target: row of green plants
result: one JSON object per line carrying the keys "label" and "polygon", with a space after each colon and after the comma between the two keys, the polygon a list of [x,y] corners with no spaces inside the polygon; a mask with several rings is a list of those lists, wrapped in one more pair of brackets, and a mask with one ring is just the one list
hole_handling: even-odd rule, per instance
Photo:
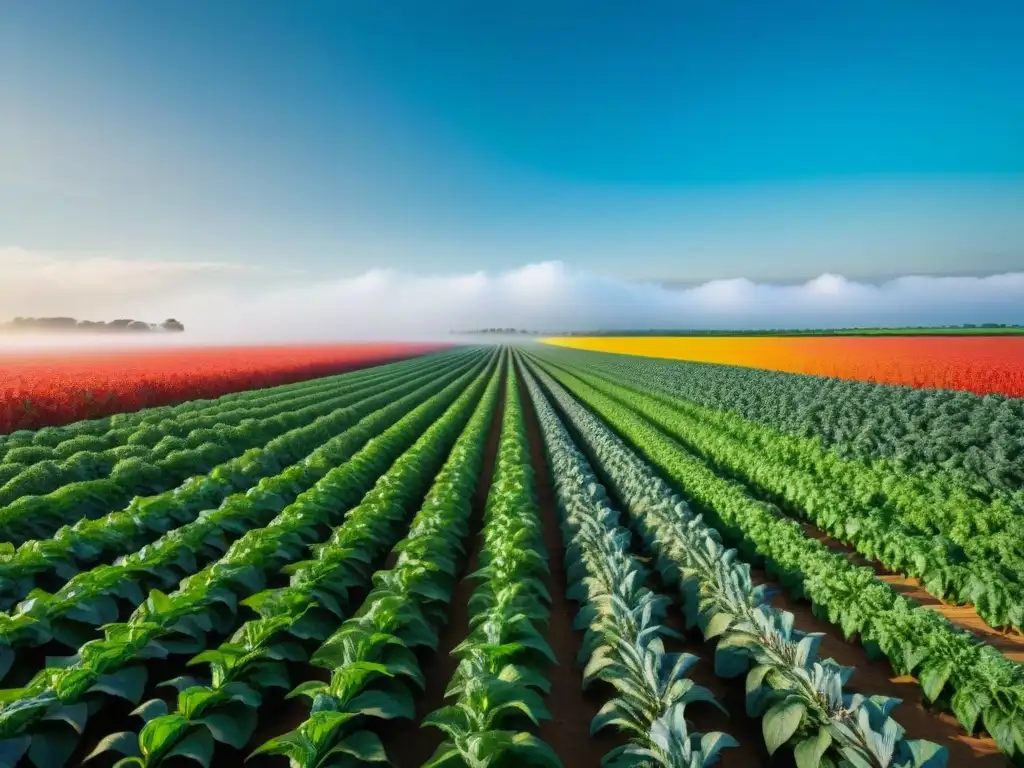
{"label": "row of green plants", "polygon": [[[207,633],[225,634],[235,623],[239,598],[263,591],[267,578],[297,559],[307,547],[321,540],[372,487],[377,479],[469,385],[480,389],[492,371],[490,365],[470,382],[460,379],[407,413],[342,464],[335,467],[262,528],[251,530],[232,544],[222,558],[182,581],[178,589],[168,595],[155,589],[125,622],[105,624],[103,638],[86,642],[75,655],[63,660],[54,660],[20,689],[0,691],[0,755],[12,755],[11,766],[24,754],[39,768],[58,766],[51,751],[58,742],[49,734],[41,739],[35,725],[48,729],[55,719],[66,723],[68,707],[76,708],[77,718],[66,740],[59,742],[65,751],[73,748],[90,712],[90,694],[123,694],[116,684],[127,673],[146,682],[146,659],[199,651],[208,645]],[[142,685],[137,685],[128,692],[141,695]]]}
{"label": "row of green plants", "polygon": [[[399,540],[413,509],[430,489],[439,469],[446,480],[434,482],[433,498],[457,485],[464,492],[467,471],[480,462],[481,438],[496,401],[500,375],[495,370],[481,400],[482,379],[467,389],[386,471],[325,543],[312,546],[312,559],[288,566],[290,586],[264,591],[242,601],[260,615],[242,624],[227,641],[190,659],[191,667],[208,667],[209,673],[201,678],[189,675],[166,682],[179,691],[173,712],[162,698],[152,699],[135,710],[142,723],[140,733],[122,732],[106,737],[90,757],[113,751],[125,756],[120,765],[154,768],[186,754],[205,767],[214,761],[216,742],[238,750],[247,746],[258,724],[258,708],[270,688],[290,688],[288,662],[306,661],[305,641],[322,642],[350,612],[350,591],[368,586],[373,565]],[[354,715],[404,715],[412,699],[406,692],[364,691],[369,680],[379,677],[375,650],[391,661],[390,674],[418,674],[413,653],[400,641],[381,636],[381,622],[418,615],[421,637],[432,638],[414,604],[403,605],[401,590],[407,580],[423,576],[409,558],[401,559],[393,571],[374,574],[375,588],[355,617],[344,623],[310,659],[314,666],[337,664],[328,683],[313,680],[297,686],[290,696],[310,696],[315,708],[314,723],[270,742],[259,751],[294,755],[302,766],[327,766],[332,750],[338,758],[379,751],[379,739],[365,731],[337,738]],[[304,738],[318,750],[303,759]],[[429,523],[420,512],[419,530]],[[449,454],[458,438],[462,446]]]}
{"label": "row of green plants", "polygon": [[753,585],[749,565],[738,559],[736,551],[724,547],[717,531],[706,524],[638,455],[546,375],[545,383],[627,511],[631,525],[651,553],[665,582],[679,588],[687,629],[699,628],[706,642],[715,642],[714,673],[727,679],[746,674],[746,707],[748,716],[760,718],[766,748],[772,754],[785,744],[792,748],[798,768],[815,768],[837,762],[842,765],[876,768],[942,768],[949,758],[945,750],[930,742],[903,739],[904,729],[889,715],[899,700],[844,692],[843,687],[854,670],[817,656],[822,634],[801,632],[794,625],[794,615],[771,606],[769,589]]}
{"label": "row of green plants", "polygon": [[811,601],[816,615],[841,628],[847,640],[859,636],[870,658],[887,657],[897,675],[915,675],[927,700],[952,711],[968,734],[982,727],[993,737],[1000,750],[1010,757],[1024,755],[1024,669],[969,633],[955,627],[937,612],[924,609],[877,578],[872,569],[855,565],[817,540],[808,538],[796,522],[781,515],[776,508],[751,497],[742,485],[722,477],[645,419],[571,375],[556,369],[545,370],[638,450],[709,515],[716,529],[737,545],[741,556],[750,562],[763,563],[768,573],[796,596]]}
{"label": "row of green plants", "polygon": [[611,750],[601,762],[610,768],[645,765],[666,768],[704,768],[718,763],[721,750],[738,745],[734,738],[722,732],[701,733],[692,731],[686,719],[686,707],[697,702],[709,702],[721,708],[711,692],[686,677],[697,660],[692,654],[666,652],[665,639],[679,637],[663,623],[671,600],[645,587],[648,571],[630,554],[631,534],[621,523],[604,490],[529,371],[522,371],[535,408],[555,489],[565,550],[568,596],[580,605],[574,626],[586,633],[577,659],[583,668],[584,688],[602,680],[615,691],[591,723],[592,734],[611,726],[628,733],[629,743]]}
{"label": "row of green plants", "polygon": [[148,427],[155,427],[167,431],[162,434],[177,434],[176,426],[193,416],[216,415],[266,397],[289,397],[310,387],[331,386],[338,384],[344,386],[387,369],[398,371],[425,360],[464,355],[466,350],[456,349],[407,360],[379,365],[309,381],[303,381],[256,390],[245,390],[229,393],[213,399],[196,399],[174,405],[156,406],[130,412],[116,413],[109,416],[78,421],[66,425],[20,430],[0,436],[0,465],[6,463],[8,451],[24,448],[48,447],[53,448],[64,442],[80,437],[89,437],[113,434],[125,440]]}
{"label": "row of green plants", "polygon": [[507,364],[504,410],[495,469],[485,508],[479,568],[467,577],[477,582],[469,601],[470,618],[468,636],[451,651],[460,660],[444,694],[448,704],[427,715],[422,726],[442,730],[444,739],[424,768],[485,768],[515,760],[531,766],[561,768],[562,763],[550,746],[524,727],[525,722],[537,726],[551,717],[541,697],[551,689],[545,669],[556,660],[543,634],[548,622],[550,598],[546,585],[548,573],[525,423],[511,356]]}
{"label": "row of green plants", "polygon": [[439,628],[445,623],[460,569],[466,561],[472,498],[483,463],[486,442],[499,392],[499,376],[494,377],[472,418],[431,487],[405,538],[393,550],[398,555],[392,568],[376,572],[372,577],[373,587],[357,610],[311,656],[310,663],[329,672],[329,679],[301,683],[289,695],[308,698],[310,715],[300,726],[260,745],[254,753],[287,757],[294,768],[333,768],[388,760],[383,744],[372,728],[373,720],[398,718],[413,719],[412,695],[424,689],[425,679],[417,652],[436,652]]}
{"label": "row of green plants", "polygon": [[650,373],[663,391],[715,410],[726,410],[783,433],[815,440],[844,459],[858,459],[887,466],[899,474],[923,477],[939,498],[979,499],[1024,510],[1024,409],[1023,399],[947,390],[886,385],[733,366],[651,359],[560,349],[560,358],[627,375],[641,367]]}
{"label": "row of green plants", "polygon": [[[30,540],[0,553],[0,608],[7,609],[37,587],[44,588],[58,580],[65,581],[89,566],[110,557],[131,552],[151,542],[174,527],[195,521],[201,511],[235,503],[242,496],[277,490],[264,487],[276,476],[287,474],[290,480],[311,484],[331,466],[324,459],[333,437],[377,409],[418,392],[424,386],[421,378],[387,385],[386,381],[364,395],[364,399],[332,412],[278,436],[266,443],[220,465],[207,474],[193,476],[174,489],[152,496],[136,498],[124,508],[94,520],[83,519],[60,528],[52,537]],[[468,365],[432,371],[438,382],[448,383],[467,369]]]}
{"label": "row of green plants", "polygon": [[230,548],[240,547],[253,532],[276,516],[286,515],[292,504],[303,502],[310,493],[319,494],[320,485],[332,482],[339,470],[374,438],[401,421],[414,408],[428,407],[435,413],[453,399],[487,365],[483,362],[460,376],[440,379],[422,386],[418,391],[385,405],[326,442],[310,458],[273,477],[264,480],[248,493],[234,495],[218,508],[160,537],[157,541],[108,565],[100,565],[76,575],[55,593],[33,592],[13,613],[0,615],[0,672],[8,672],[20,649],[37,647],[53,639],[73,649],[92,638],[99,627],[117,620],[122,612],[121,605],[139,606],[149,588],[167,589],[184,576],[196,572],[199,562],[212,560],[229,549],[230,540],[242,535]]}
{"label": "row of green plants", "polygon": [[[415,361],[353,372],[349,378],[333,377],[308,381],[284,390],[255,390],[246,398],[223,404],[212,404],[203,410],[182,412],[177,418],[165,417],[153,422],[124,426],[96,434],[79,435],[52,445],[33,445],[11,448],[0,458],[0,506],[8,504],[20,495],[38,495],[75,480],[92,479],[84,473],[106,471],[93,476],[103,476],[118,460],[134,457],[144,457],[152,461],[164,458],[171,451],[197,447],[217,435],[211,428],[236,425],[245,419],[263,419],[321,402],[328,396],[347,392],[385,377],[399,374],[403,368],[409,371],[431,359],[421,358]],[[45,463],[50,472],[31,480],[15,481],[20,473],[31,466]],[[61,482],[60,472],[71,478]],[[67,461],[79,454],[77,462]]]}
{"label": "row of green plants", "polygon": [[748,441],[788,464],[796,465],[812,473],[821,481],[842,487],[860,503],[871,507],[891,518],[902,520],[920,532],[947,537],[973,558],[994,560],[1004,566],[1004,572],[1011,578],[1017,577],[1024,568],[1023,546],[1024,524],[1012,505],[1003,499],[983,500],[905,471],[886,461],[867,461],[841,457],[815,441],[787,435],[769,427],[743,418],[732,412],[705,407],[680,396],[646,361],[637,360],[606,370],[601,365],[589,366],[589,370],[642,391],[677,408],[686,417],[709,422],[738,439]]}
{"label": "row of green plants", "polygon": [[70,463],[85,462],[87,478],[76,479],[83,467],[75,466],[67,473],[53,462],[41,462],[26,469],[22,477],[50,491],[37,495],[22,495],[0,508],[0,533],[6,541],[18,544],[30,539],[50,536],[60,525],[104,514],[128,504],[135,496],[165,491],[192,477],[203,474],[249,450],[257,450],[276,437],[320,418],[327,418],[373,394],[401,385],[414,389],[422,382],[424,375],[433,375],[447,368],[446,361],[437,361],[425,369],[401,372],[397,377],[384,376],[361,385],[354,391],[343,391],[312,405],[255,422],[247,422],[237,426],[203,430],[198,444],[188,446],[182,438],[168,438],[166,442],[177,442],[179,446],[160,459],[131,453],[148,452],[143,446],[124,446],[112,450],[124,454],[124,458],[108,468],[109,461],[97,463],[87,452],[68,459]]}
{"label": "row of green plants", "polygon": [[[718,469],[751,486],[761,496],[806,519],[866,557],[877,560],[890,571],[918,578],[930,595],[959,604],[972,604],[985,622],[994,627],[1024,628],[1024,570],[1024,519],[1006,511],[1011,519],[997,525],[995,518],[975,518],[973,509],[926,504],[909,496],[895,509],[885,501],[898,497],[880,475],[850,462],[842,462],[812,443],[784,436],[727,413],[713,413],[671,397],[648,392],[649,384],[636,379],[626,385],[573,369],[569,369],[591,386],[658,423],[661,428]],[[963,548],[934,528],[957,537]],[[992,532],[983,534],[978,525]]]}

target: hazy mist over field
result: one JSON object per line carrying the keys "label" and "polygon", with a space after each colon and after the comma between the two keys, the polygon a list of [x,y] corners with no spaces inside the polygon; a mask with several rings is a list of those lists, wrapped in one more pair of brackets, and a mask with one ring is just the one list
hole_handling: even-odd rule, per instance
{"label": "hazy mist over field", "polygon": [[[124,346],[155,343],[264,343],[399,338],[446,338],[449,331],[491,327],[511,327],[542,331],[599,329],[829,327],[876,325],[1024,322],[1024,272],[980,277],[905,277],[874,285],[827,274],[798,285],[776,285],[741,279],[712,281],[682,290],[653,283],[630,282],[574,270],[559,262],[542,262],[496,273],[413,274],[392,270],[372,270],[356,276],[336,278],[294,271],[281,272],[224,263],[151,262],[96,256],[71,258],[0,248],[0,304],[8,317],[60,315],[107,320],[125,316],[157,323],[171,316],[185,323],[186,334],[92,339],[82,343]],[[45,340],[34,337],[3,342],[5,346],[37,346]],[[49,344],[68,343],[54,338]]]}

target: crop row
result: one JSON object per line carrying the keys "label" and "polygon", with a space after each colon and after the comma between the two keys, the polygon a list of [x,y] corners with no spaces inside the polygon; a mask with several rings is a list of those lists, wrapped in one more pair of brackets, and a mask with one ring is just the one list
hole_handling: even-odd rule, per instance
{"label": "crop row", "polygon": [[149,407],[219,396],[227,392],[256,389],[316,378],[438,350],[440,345],[392,343],[262,347],[179,347],[171,350],[137,349],[67,355],[58,351],[4,354],[0,366],[0,433],[58,425]]}
{"label": "crop row", "polygon": [[880,460],[902,474],[921,475],[942,494],[974,497],[987,501],[1016,499],[1016,509],[1024,509],[1024,399],[988,396],[938,389],[920,389],[740,367],[558,349],[557,359],[623,376],[646,371],[659,390],[710,409],[731,412],[785,434],[816,440],[845,459]]}
{"label": "crop row", "polygon": [[[699,627],[706,641],[715,642],[715,673],[728,678],[746,674],[747,714],[761,719],[766,747],[771,754],[788,742],[799,768],[817,768],[827,756],[859,766],[945,766],[946,751],[929,742],[903,740],[903,729],[889,715],[898,700],[842,692],[852,670],[816,655],[822,636],[796,630],[793,615],[770,606],[766,589],[752,585],[749,566],[721,544],[719,535],[690,510],[686,503],[608,428],[576,402],[559,385],[541,373],[546,386],[627,511],[630,522],[668,583],[678,585],[688,628]],[[660,641],[654,649],[644,649],[651,660],[636,655],[637,670],[670,668],[677,677],[662,673],[650,679],[665,686],[661,697],[637,701],[638,683],[624,684],[622,663],[610,653],[592,659],[587,672],[606,671],[626,693],[625,702],[612,709],[640,738],[642,753],[664,765],[706,765],[723,746],[734,742],[721,734],[689,734],[682,711],[689,700],[708,700],[711,694],[680,677],[697,659],[687,654],[667,658]],[[594,474],[534,382],[532,387],[563,504],[589,515],[593,539],[614,551],[629,541]],[[657,598],[641,589],[642,577],[635,568],[632,579],[617,580],[624,594],[620,606],[628,605],[627,596],[653,603]],[[634,611],[647,620],[655,611],[640,601]],[[665,632],[656,624],[643,627],[634,619],[635,632]],[[627,647],[620,640],[612,648],[613,654]],[[662,724],[656,729],[650,728],[654,717]],[[658,743],[651,742],[653,732],[662,736]],[[595,548],[592,563],[601,565]],[[647,722],[633,719],[642,711]]]}
{"label": "crop row", "polygon": [[762,562],[784,587],[811,601],[816,614],[841,627],[847,639],[859,635],[870,657],[887,656],[896,674],[916,674],[927,699],[949,707],[969,734],[982,724],[1003,752],[1011,756],[1024,750],[1024,670],[994,649],[954,626],[937,613],[924,609],[877,579],[872,569],[856,566],[818,541],[808,538],[797,523],[779,514],[776,509],[751,497],[741,485],[722,477],[647,420],[572,375],[540,366],[646,457],[710,517],[716,529],[738,545],[741,555],[753,562]]}
{"label": "crop row", "polygon": [[[411,648],[434,638],[423,612],[404,600],[409,580],[428,572],[429,564],[405,555],[392,571],[373,574],[374,589],[353,616],[348,603],[352,590],[369,586],[373,564],[399,540],[414,506],[434,487],[405,543],[408,548],[414,532],[424,532],[430,510],[439,510],[438,497],[455,485],[462,492],[481,455],[480,441],[495,401],[500,376],[495,372],[480,399],[484,378],[477,379],[381,476],[325,543],[312,546],[313,559],[289,565],[290,585],[256,594],[243,602],[260,615],[244,623],[218,648],[202,652],[188,663],[194,667],[209,666],[209,675],[167,681],[179,691],[173,712],[163,699],[154,699],[137,708],[142,724],[140,733],[120,732],[104,740],[95,754],[113,750],[127,757],[125,764],[154,768],[181,754],[198,755],[203,766],[211,763],[217,743],[242,750],[253,737],[262,700],[275,688],[290,689],[288,664],[307,659],[303,643],[326,641],[308,658],[311,665],[331,670],[330,681],[304,681],[288,695],[309,697],[315,710],[310,722],[261,746],[258,752],[286,754],[302,767],[320,765],[330,753],[370,754],[380,750],[378,738],[367,730],[347,734],[345,725],[357,715],[389,717],[406,713],[410,696],[400,688],[367,690],[376,679],[406,675],[421,680]],[[392,635],[403,623],[408,643]]]}
{"label": "crop row", "polygon": [[[231,545],[222,558],[183,580],[177,590],[167,595],[155,589],[125,622],[107,623],[103,628],[104,638],[86,642],[75,655],[61,663],[52,663],[20,689],[0,693],[0,733],[7,739],[1,743],[9,753],[19,748],[39,767],[62,765],[70,754],[87,717],[89,695],[124,689],[114,684],[132,674],[132,694],[142,689],[136,680],[146,681],[145,659],[180,653],[193,653],[206,647],[208,632],[223,633],[234,623],[239,598],[264,589],[267,578],[295,559],[309,545],[318,542],[374,484],[376,480],[471,383],[479,392],[490,372],[490,364],[483,371],[475,368],[408,411],[401,418],[387,417],[375,421],[379,437],[372,440],[373,432],[361,436],[365,445],[350,457],[331,461],[332,467],[314,486],[282,509],[265,527],[252,529]],[[77,718],[65,740],[30,738],[32,728],[66,716],[68,707],[78,707]],[[60,745],[64,759],[56,762],[51,751]],[[328,563],[328,578],[334,564]],[[373,425],[373,414],[365,420]]]}
{"label": "crop row", "polygon": [[652,377],[635,377],[627,383],[611,381],[572,368],[582,381],[652,419],[695,454],[787,509],[805,518],[865,556],[879,561],[889,570],[920,579],[926,591],[940,599],[972,604],[989,626],[1024,628],[1024,587],[1019,580],[1024,572],[1024,519],[1007,509],[975,503],[934,503],[909,494],[899,477],[888,477],[876,468],[839,460],[811,442],[783,436],[731,414],[717,413],[650,391]]}
{"label": "crop row", "polygon": [[[358,444],[345,436],[345,430],[380,407],[392,406],[388,413],[401,414],[401,402],[413,402],[425,388],[446,384],[466,370],[470,363],[452,369],[426,385],[416,378],[390,387],[387,381],[377,386],[372,394],[364,391],[364,399],[313,420],[213,469],[209,474],[192,477],[175,489],[148,498],[137,498],[122,511],[112,512],[95,521],[85,520],[60,528],[50,539],[29,540],[0,558],[0,597],[7,605],[25,595],[36,585],[48,585],[72,577],[86,567],[108,556],[127,553],[160,537],[160,541],[174,541],[173,548],[190,548],[207,544],[205,537],[229,526],[221,525],[222,520],[242,519],[254,505],[278,512],[288,500],[320,478],[330,469],[340,447],[353,451]],[[148,546],[147,555],[151,563],[174,561],[157,553],[165,550],[162,543]],[[216,508],[213,514],[199,513]]]}
{"label": "crop row", "polygon": [[[331,409],[333,400],[351,399],[353,394],[386,380],[404,376],[427,375],[447,361],[429,358],[388,366],[304,384],[286,392],[251,392],[249,397],[197,411],[188,411],[175,418],[164,418],[157,422],[128,426],[97,434],[74,437],[51,447],[43,445],[9,449],[0,468],[0,509],[23,496],[38,496],[69,485],[105,477],[128,475],[142,491],[157,485],[167,487],[181,481],[189,471],[205,464],[210,466],[266,441],[279,432]],[[114,487],[96,483],[84,497],[114,504]],[[140,465],[148,468],[148,473],[138,473]],[[135,490],[128,485],[123,490],[130,494]],[[84,505],[83,514],[89,514],[88,506]]]}
{"label": "crop row", "polygon": [[62,443],[76,438],[102,436],[110,433],[131,435],[141,427],[164,427],[188,420],[192,416],[230,410],[256,398],[269,397],[289,397],[310,387],[329,387],[340,382],[358,381],[367,376],[374,376],[386,369],[395,371],[432,359],[465,354],[464,350],[455,350],[447,352],[436,353],[424,359],[418,357],[398,362],[378,364],[344,373],[254,390],[250,389],[224,394],[214,399],[193,399],[173,405],[153,406],[140,410],[113,414],[105,417],[75,421],[64,425],[21,430],[0,435],[0,457],[6,458],[8,451],[19,448],[56,447]]}
{"label": "crop row", "polygon": [[485,508],[480,557],[481,567],[468,577],[478,582],[469,601],[470,621],[468,635],[451,653],[460,660],[444,695],[450,703],[427,715],[423,725],[440,729],[446,737],[425,767],[492,765],[502,759],[514,758],[534,766],[561,766],[561,762],[549,745],[517,725],[524,720],[535,725],[550,717],[540,694],[551,690],[544,669],[556,659],[542,632],[548,621],[550,597],[545,582],[548,573],[525,423],[511,357],[507,364],[504,411],[495,469]]}
{"label": "crop row", "polygon": [[[152,461],[137,457],[118,462],[109,477],[71,482],[43,496],[23,496],[0,510],[0,531],[9,542],[20,543],[32,537],[46,537],[62,524],[93,517],[121,507],[138,495],[160,493],[204,473],[220,469],[221,477],[235,468],[229,462],[253,464],[254,457],[276,459],[276,454],[267,452],[266,447],[283,434],[300,427],[315,428],[341,412],[343,408],[365,401],[367,397],[400,383],[408,392],[420,385],[423,379],[416,371],[371,382],[353,392],[340,393],[337,397],[325,398],[319,403],[257,423],[219,430],[214,440],[207,440],[196,447],[176,450],[164,459]],[[428,372],[437,373],[447,368],[443,363],[430,368]]]}
{"label": "crop row", "polygon": [[393,548],[398,555],[393,568],[376,572],[372,577],[373,587],[360,606],[312,655],[309,663],[329,671],[330,681],[312,681],[296,687],[291,695],[303,695],[310,700],[310,715],[296,729],[274,738],[257,748],[257,753],[287,756],[295,768],[312,768],[330,763],[331,756],[355,758],[367,762],[382,762],[386,755],[379,738],[367,725],[380,718],[413,718],[409,689],[422,690],[426,680],[415,652],[419,650],[437,651],[437,631],[446,618],[459,570],[466,554],[465,541],[469,532],[470,501],[483,462],[484,446],[498,396],[500,377],[496,372],[474,414],[433,483],[405,538]]}
{"label": "crop row", "polygon": [[625,758],[650,761],[657,766],[702,766],[714,764],[720,751],[738,743],[723,732],[700,734],[689,730],[685,714],[687,705],[702,701],[717,704],[711,692],[685,677],[698,658],[689,653],[666,653],[664,640],[677,635],[663,623],[670,600],[649,590],[644,583],[648,573],[630,553],[631,538],[596,478],[529,371],[522,371],[535,408],[555,489],[564,543],[569,595],[581,605],[574,625],[586,631],[577,660],[583,665],[583,685],[587,687],[600,679],[610,685],[617,694],[604,705],[591,725],[592,733],[613,726],[629,734],[631,744],[617,748],[605,756],[605,763]]}

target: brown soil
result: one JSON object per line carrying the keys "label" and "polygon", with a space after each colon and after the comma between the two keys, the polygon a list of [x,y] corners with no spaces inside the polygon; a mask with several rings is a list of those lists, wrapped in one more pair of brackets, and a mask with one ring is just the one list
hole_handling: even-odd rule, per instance
{"label": "brown soil", "polygon": [[480,533],[487,497],[494,471],[504,410],[504,397],[506,382],[503,376],[497,404],[488,436],[482,466],[472,501],[470,529],[469,556],[451,599],[449,621],[440,631],[437,652],[431,652],[429,660],[421,660],[426,684],[425,690],[415,694],[415,724],[408,721],[393,721],[380,724],[376,729],[380,736],[387,755],[397,768],[415,768],[426,763],[443,740],[443,733],[437,728],[417,728],[427,715],[445,705],[444,692],[459,663],[450,653],[468,634],[469,622],[468,602],[475,585],[464,577],[479,568],[479,558],[482,541]]}
{"label": "brown soil", "polygon": [[583,691],[581,670],[576,666],[576,655],[585,634],[573,630],[573,618],[577,611],[577,605],[566,597],[567,587],[563,555],[564,550],[550,478],[536,414],[521,372],[516,371],[530,446],[545,546],[549,560],[550,575],[547,582],[552,598],[549,625],[545,636],[559,663],[549,668],[547,673],[552,686],[546,702],[553,718],[542,723],[538,731],[539,738],[551,746],[567,768],[592,768],[599,766],[603,755],[625,741],[612,731],[604,731],[591,738],[589,725],[606,700],[608,691],[593,687],[587,691]]}
{"label": "brown soil", "polygon": [[843,553],[852,563],[872,568],[880,581],[890,585],[895,591],[927,608],[938,612],[954,625],[968,631],[1003,653],[1008,658],[1014,661],[1024,663],[1024,634],[1014,631],[1005,632],[993,628],[984,622],[972,605],[959,606],[948,603],[928,593],[918,579],[891,572],[876,561],[868,559],[855,552],[851,547],[835,539],[809,523],[802,521],[801,526],[806,535],[820,541],[833,551]]}

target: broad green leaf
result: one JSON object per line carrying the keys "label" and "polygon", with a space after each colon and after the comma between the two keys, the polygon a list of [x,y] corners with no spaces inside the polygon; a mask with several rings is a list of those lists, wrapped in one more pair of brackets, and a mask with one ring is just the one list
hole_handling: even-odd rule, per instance
{"label": "broad green leaf", "polygon": [[527,760],[527,764],[549,768],[563,768],[563,764],[550,745],[530,733],[523,732],[515,734],[512,738],[513,748],[516,753],[521,755]]}
{"label": "broad green leaf", "polygon": [[88,706],[84,701],[76,704],[56,704],[48,709],[42,719],[45,721],[62,721],[68,724],[79,735],[83,734],[88,717]]}
{"label": "broad green leaf", "polygon": [[948,764],[948,752],[946,748],[925,740],[907,740],[902,743],[911,754],[913,768],[945,768]]}
{"label": "broad green leaf", "polygon": [[991,701],[990,697],[982,691],[973,691],[969,689],[962,689],[954,693],[951,700],[951,709],[967,733],[973,733],[979,717]]}
{"label": "broad green leaf", "polygon": [[993,706],[987,708],[983,714],[983,721],[986,729],[995,741],[1001,751],[1012,755],[1017,749],[1016,745],[1018,736],[1024,737],[1024,724],[1013,714],[1002,711]]}
{"label": "broad green leaf", "polygon": [[390,690],[375,690],[365,691],[352,699],[347,706],[350,710],[367,716],[385,719],[393,719],[398,718],[413,719],[415,715],[415,707],[411,696],[405,688],[394,687]]}
{"label": "broad green leaf", "polygon": [[190,734],[180,741],[167,754],[167,759],[174,757],[180,757],[190,759],[198,763],[204,768],[208,768],[212,760],[215,745],[211,734],[206,728],[199,728],[193,730]]}
{"label": "broad green leaf", "polygon": [[137,734],[130,732],[120,732],[108,735],[101,740],[96,747],[85,759],[87,761],[95,757],[108,752],[113,751],[126,756],[140,756],[141,752],[139,746]]}
{"label": "broad green leaf", "polygon": [[316,745],[300,731],[291,731],[279,737],[274,738],[261,745],[249,755],[249,759],[262,754],[273,754],[286,756],[300,766],[312,765],[317,755]]}
{"label": "broad green leaf", "polygon": [[131,714],[142,718],[144,722],[148,722],[153,719],[168,714],[169,710],[165,701],[161,699],[152,699],[135,708]]}
{"label": "broad green leaf", "polygon": [[794,750],[794,755],[796,762],[797,768],[819,768],[822,758],[832,743],[832,737],[826,729],[822,726],[815,735],[801,741]]}
{"label": "broad green leaf", "polygon": [[929,701],[934,701],[941,693],[949,677],[953,670],[953,661],[945,660],[934,664],[928,665],[921,670],[919,679],[922,688]]}
{"label": "broad green leaf", "polygon": [[733,616],[723,611],[714,614],[708,622],[704,632],[704,636],[707,641],[725,633],[732,624],[734,620]]}
{"label": "broad green leaf", "polygon": [[148,758],[162,754],[189,726],[187,719],[179,714],[174,713],[153,718],[140,731],[139,740],[142,756]]}
{"label": "broad green leaf", "polygon": [[76,749],[79,739],[79,734],[66,727],[41,727],[36,729],[28,753],[29,759],[40,768],[49,768],[53,766],[64,766]]}
{"label": "broad green leaf", "polygon": [[152,614],[160,614],[169,613],[172,609],[171,601],[167,594],[157,589],[152,589],[146,602],[146,606]]}
{"label": "broad green leaf", "polygon": [[349,755],[362,762],[389,762],[389,759],[378,736],[371,731],[361,730],[348,735],[327,754],[344,754]]}
{"label": "broad green leaf", "polygon": [[701,751],[704,756],[704,760],[702,764],[705,766],[711,765],[717,761],[717,756],[723,749],[739,747],[739,743],[731,736],[725,733],[716,731],[704,734],[701,738]]}
{"label": "broad green leaf", "polygon": [[797,697],[790,697],[769,709],[765,714],[762,721],[762,729],[765,742],[769,754],[773,754],[777,749],[788,741],[796,731],[806,713],[806,706]]}
{"label": "broad green leaf", "polygon": [[257,722],[257,710],[239,704],[235,704],[227,707],[219,708],[196,721],[206,725],[214,739],[219,742],[227,744],[237,749],[242,749],[248,742],[256,728]]}
{"label": "broad green leaf", "polygon": [[446,768],[446,766],[456,766],[465,765],[462,760],[460,751],[451,741],[446,741],[439,745],[435,752],[421,768]]}
{"label": "broad green leaf", "polygon": [[124,699],[136,705],[143,695],[147,679],[146,667],[139,665],[127,667],[111,674],[102,675],[88,692],[101,692]]}

